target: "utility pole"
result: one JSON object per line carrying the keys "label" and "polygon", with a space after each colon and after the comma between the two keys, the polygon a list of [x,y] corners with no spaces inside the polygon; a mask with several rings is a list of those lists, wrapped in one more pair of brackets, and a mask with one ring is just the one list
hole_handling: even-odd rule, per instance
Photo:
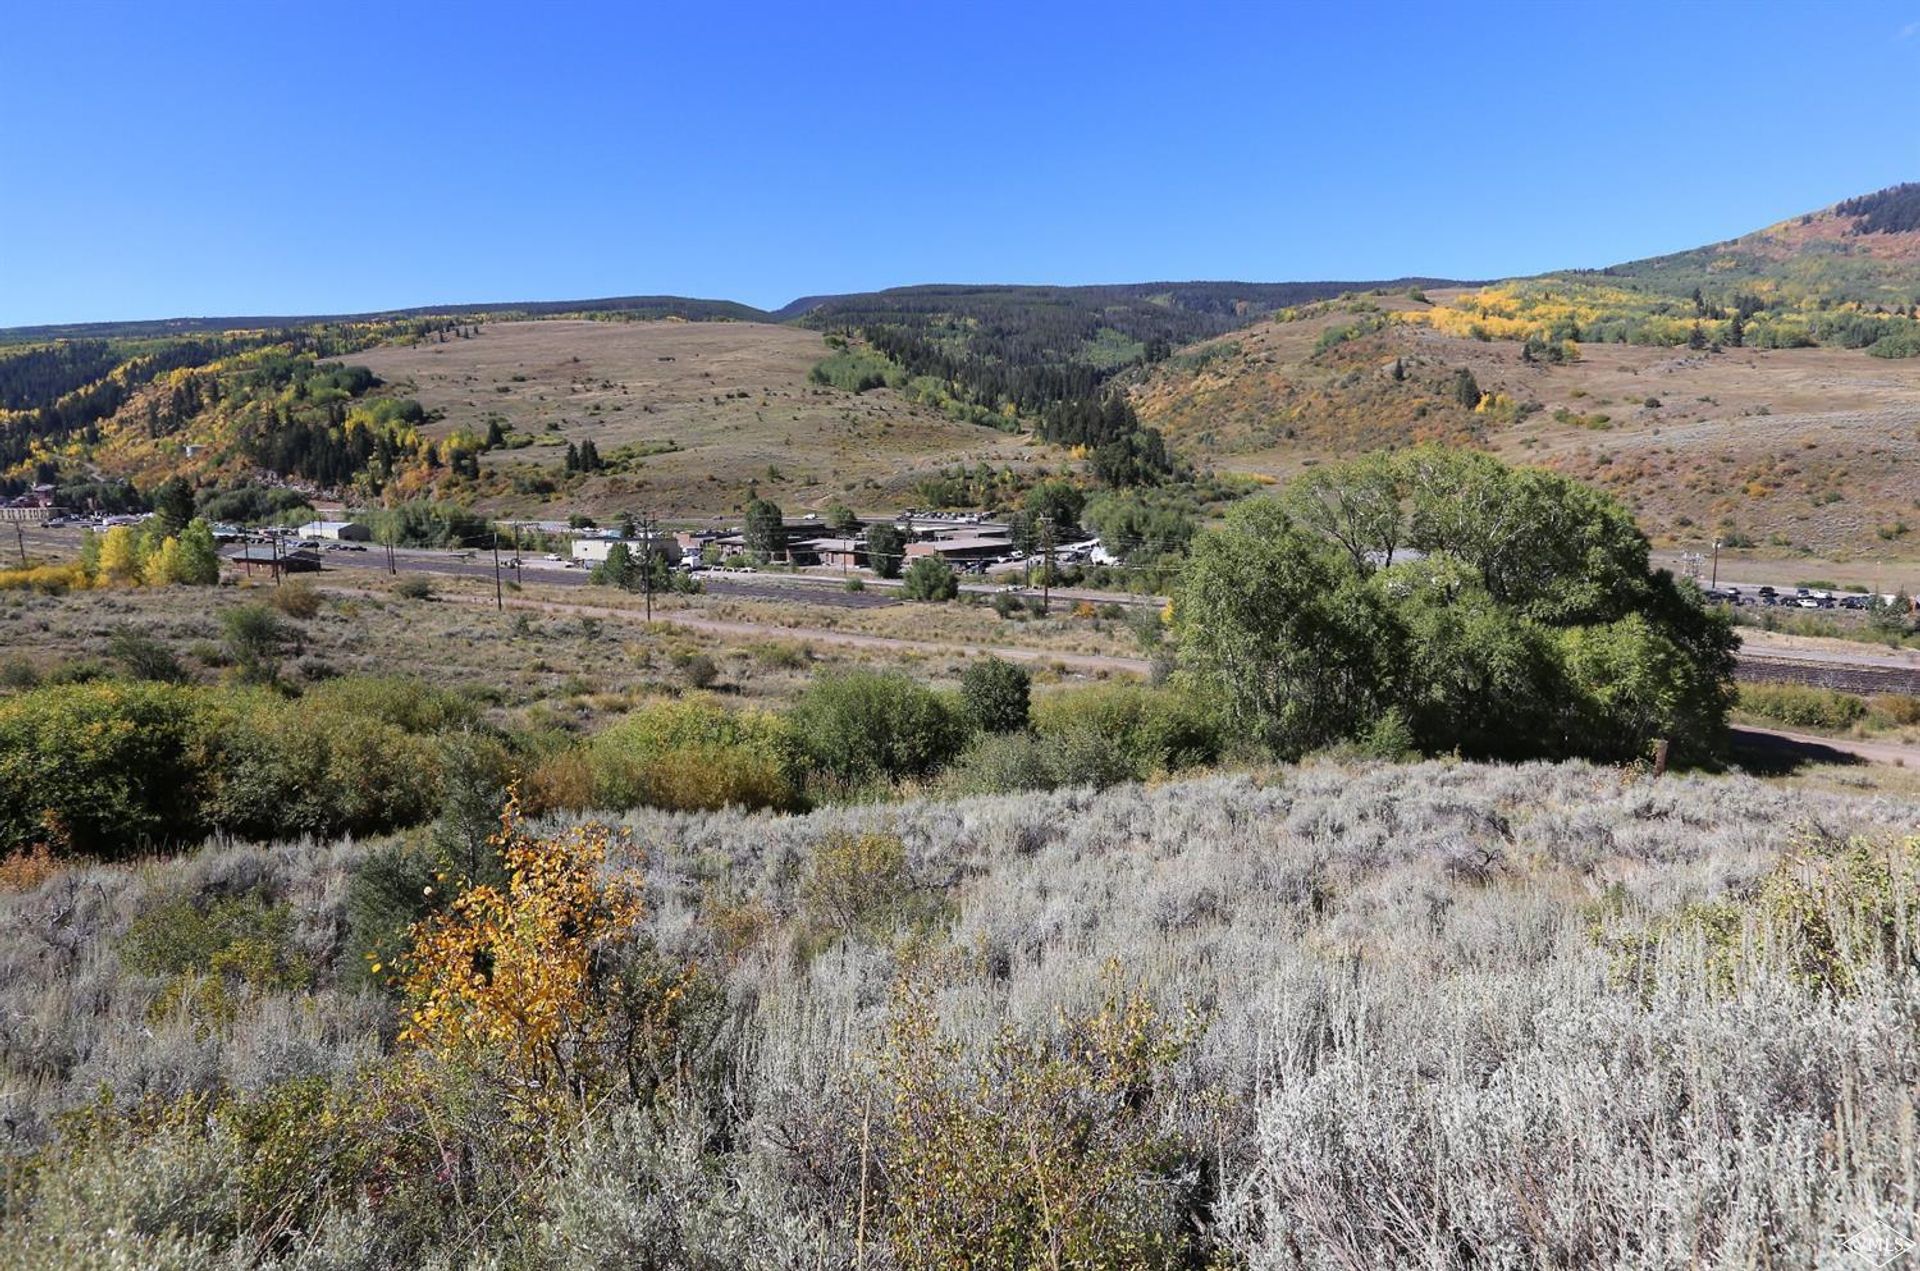
{"label": "utility pole", "polygon": [[1042,615],[1047,614],[1050,610],[1050,587],[1053,568],[1054,538],[1053,529],[1053,518],[1049,515],[1042,515],[1039,519],[1039,525],[1043,555],[1043,596]]}
{"label": "utility pole", "polygon": [[650,624],[652,620],[652,604],[654,579],[653,570],[653,522],[650,515],[643,515],[642,526],[642,563],[646,621]]}
{"label": "utility pole", "polygon": [[1718,556],[1722,543],[1721,539],[1717,538],[1713,540],[1712,577],[1710,589],[1717,590],[1717,578]]}
{"label": "utility pole", "polygon": [[27,558],[24,545],[24,533],[22,523],[18,520],[14,521],[21,568],[27,568]]}
{"label": "utility pole", "polygon": [[272,576],[276,587],[280,586],[281,576],[281,566],[280,535],[270,535],[272,558]]}
{"label": "utility pole", "polygon": [[503,612],[504,608],[497,528],[492,530],[492,549],[493,563],[496,587],[496,610]]}

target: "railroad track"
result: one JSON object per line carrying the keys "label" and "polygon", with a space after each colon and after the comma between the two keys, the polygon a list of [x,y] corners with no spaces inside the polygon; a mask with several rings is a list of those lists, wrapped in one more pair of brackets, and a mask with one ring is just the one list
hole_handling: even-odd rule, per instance
{"label": "railroad track", "polygon": [[1742,653],[1738,658],[1736,678],[1751,682],[1784,682],[1810,685],[1858,694],[1888,693],[1920,696],[1920,668],[1863,665],[1829,661],[1817,661]]}

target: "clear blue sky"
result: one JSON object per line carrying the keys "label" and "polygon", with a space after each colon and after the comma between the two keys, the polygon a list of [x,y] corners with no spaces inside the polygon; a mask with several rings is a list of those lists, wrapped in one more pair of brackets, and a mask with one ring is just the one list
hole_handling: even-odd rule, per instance
{"label": "clear blue sky", "polygon": [[437,303],[676,293],[776,306],[798,295],[934,281],[1382,278],[1406,274],[1489,277],[1605,263],[1696,245],[1920,174],[1920,134],[1909,98],[1920,77],[1920,0],[1798,3],[1063,5],[1039,3],[569,3],[87,4],[15,4],[0,38],[0,325],[183,315],[337,312]]}

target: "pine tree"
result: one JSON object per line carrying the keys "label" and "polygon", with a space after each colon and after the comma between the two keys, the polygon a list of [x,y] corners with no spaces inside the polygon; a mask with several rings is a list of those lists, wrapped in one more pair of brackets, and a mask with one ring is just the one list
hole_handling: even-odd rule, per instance
{"label": "pine tree", "polygon": [[1455,372],[1453,390],[1456,401],[1465,408],[1472,409],[1478,406],[1482,393],[1476,379],[1468,368],[1460,368]]}

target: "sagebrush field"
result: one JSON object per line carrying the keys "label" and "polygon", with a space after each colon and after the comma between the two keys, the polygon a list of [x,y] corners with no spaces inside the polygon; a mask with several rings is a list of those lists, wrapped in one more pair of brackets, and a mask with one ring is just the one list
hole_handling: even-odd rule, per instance
{"label": "sagebrush field", "polygon": [[644,941],[620,953],[647,1031],[641,1066],[539,1128],[518,1119],[513,1071],[395,1038],[406,1014],[359,952],[386,910],[361,879],[407,876],[408,840],[227,844],[145,867],[61,869],[1,897],[6,1137],[35,1163],[11,1177],[4,1253],[10,1265],[429,1265],[738,1267],[1044,1265],[1278,1267],[1827,1264],[1861,1231],[1909,1232],[1914,1152],[1913,846],[1898,846],[1920,805],[1881,798],[1796,795],[1745,778],[1660,780],[1581,765],[1319,765],[1247,779],[823,811],[806,817],[630,815],[614,819],[613,864],[638,867]]}

